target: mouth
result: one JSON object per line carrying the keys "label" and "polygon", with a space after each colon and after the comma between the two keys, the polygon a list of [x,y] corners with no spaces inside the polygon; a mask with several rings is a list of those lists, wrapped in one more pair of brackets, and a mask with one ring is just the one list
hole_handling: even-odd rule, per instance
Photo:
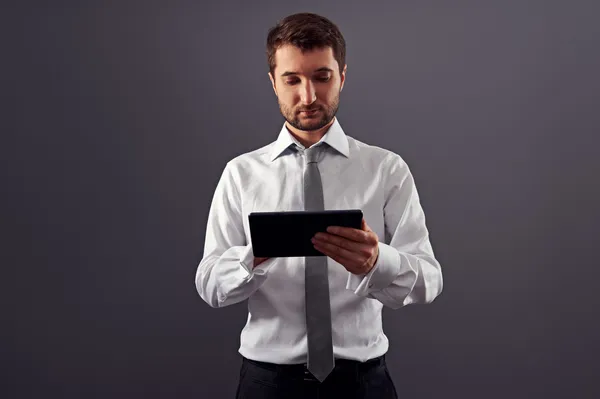
{"label": "mouth", "polygon": [[306,110],[300,111],[301,114],[308,115],[312,115],[319,111],[319,109],[315,109],[311,110]]}

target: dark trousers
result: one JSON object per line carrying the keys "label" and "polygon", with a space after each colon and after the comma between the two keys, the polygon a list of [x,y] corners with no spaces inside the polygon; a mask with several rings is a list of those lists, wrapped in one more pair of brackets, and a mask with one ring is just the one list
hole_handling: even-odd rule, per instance
{"label": "dark trousers", "polygon": [[305,365],[280,365],[255,361],[242,357],[242,362],[236,395],[236,399],[341,399],[398,399],[397,392],[388,370],[384,355],[363,363],[344,359],[336,359],[336,364],[334,369],[323,382],[318,381],[307,369]]}

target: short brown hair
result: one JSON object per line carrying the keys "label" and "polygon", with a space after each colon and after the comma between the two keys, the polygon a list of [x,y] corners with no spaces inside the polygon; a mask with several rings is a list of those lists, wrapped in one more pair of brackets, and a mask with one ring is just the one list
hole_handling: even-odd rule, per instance
{"label": "short brown hair", "polygon": [[275,26],[270,29],[268,33],[266,50],[270,73],[274,74],[275,64],[275,54],[277,49],[284,45],[289,44],[293,45],[303,51],[308,51],[316,48],[320,49],[328,47],[332,48],[334,56],[339,65],[340,76],[345,66],[346,48],[345,39],[337,26],[331,21],[325,17],[312,13],[298,13],[286,17]]}

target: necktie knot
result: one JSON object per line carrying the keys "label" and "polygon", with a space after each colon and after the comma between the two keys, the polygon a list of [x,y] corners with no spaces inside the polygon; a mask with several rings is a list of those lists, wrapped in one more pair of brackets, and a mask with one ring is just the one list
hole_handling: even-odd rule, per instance
{"label": "necktie knot", "polygon": [[306,164],[314,163],[318,163],[318,157],[320,152],[321,146],[316,146],[308,148],[304,149],[306,160]]}

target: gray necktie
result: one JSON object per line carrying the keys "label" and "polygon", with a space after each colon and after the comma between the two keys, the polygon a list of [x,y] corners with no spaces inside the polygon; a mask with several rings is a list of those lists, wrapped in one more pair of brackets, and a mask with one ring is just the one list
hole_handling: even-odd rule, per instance
{"label": "gray necktie", "polygon": [[[308,369],[319,381],[323,381],[334,368],[334,361],[332,341],[331,316],[327,260],[326,256],[307,256],[305,260],[305,285],[306,319],[308,351]],[[322,145],[305,149],[304,190],[305,211],[319,211],[324,210],[323,192],[320,173],[318,167],[317,158]]]}

